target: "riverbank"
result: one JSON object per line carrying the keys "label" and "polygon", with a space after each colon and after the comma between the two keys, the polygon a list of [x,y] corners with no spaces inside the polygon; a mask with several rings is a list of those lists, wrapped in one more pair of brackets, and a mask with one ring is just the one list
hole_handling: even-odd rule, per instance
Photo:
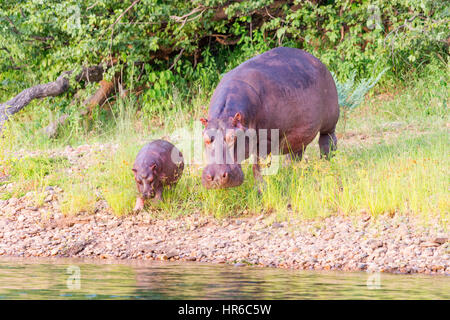
{"label": "riverbank", "polygon": [[[24,199],[11,199],[0,202],[0,256],[25,257],[70,257],[108,259],[130,259],[209,262],[231,264],[242,267],[247,265],[314,270],[339,270],[348,271],[363,270],[398,273],[450,274],[450,246],[448,234],[440,223],[431,219],[426,223],[410,217],[385,215],[375,218],[363,213],[356,217],[335,216],[307,221],[274,222],[271,216],[259,216],[220,220],[197,214],[171,219],[154,218],[146,212],[120,217],[112,214],[102,208],[105,203],[99,202],[95,213],[65,216],[60,213],[33,207]],[[48,189],[48,196],[53,197],[59,190]]]}
{"label": "riverbank", "polygon": [[164,193],[165,201],[136,215],[130,213],[136,198],[136,188],[130,169],[139,148],[155,134],[157,138],[176,139],[174,132],[198,117],[184,113],[166,120],[178,121],[166,132],[149,130],[136,115],[103,140],[82,135],[72,144],[62,136],[55,141],[18,130],[0,141],[0,256],[29,257],[75,257],[99,259],[173,260],[224,263],[240,266],[251,265],[285,268],[323,270],[362,270],[404,273],[450,274],[449,223],[448,148],[450,123],[445,109],[445,89],[434,82],[427,82],[405,90],[402,94],[376,96],[351,114],[345,129],[338,129],[338,151],[331,161],[320,160],[316,140],[307,149],[303,161],[281,166],[277,174],[265,177],[267,187],[258,195],[249,166],[245,166],[246,179],[241,187],[224,190],[206,190],[200,184],[201,166],[187,165],[178,186]]}

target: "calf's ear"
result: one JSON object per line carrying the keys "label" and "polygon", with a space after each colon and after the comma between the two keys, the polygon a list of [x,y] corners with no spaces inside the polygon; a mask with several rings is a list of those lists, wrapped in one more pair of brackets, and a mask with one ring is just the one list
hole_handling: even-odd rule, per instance
{"label": "calf's ear", "polygon": [[200,117],[200,120],[205,127],[207,126],[208,120],[202,117],[201,119]]}

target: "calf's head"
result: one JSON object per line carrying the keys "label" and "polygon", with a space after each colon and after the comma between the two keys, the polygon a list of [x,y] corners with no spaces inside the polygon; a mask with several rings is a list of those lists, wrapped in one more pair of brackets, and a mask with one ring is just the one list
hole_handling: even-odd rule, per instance
{"label": "calf's head", "polygon": [[157,175],[158,169],[156,162],[155,163],[140,165],[135,164],[132,170],[134,174],[135,179],[138,191],[141,193],[144,199],[153,198],[155,195],[155,191],[159,184],[159,180]]}

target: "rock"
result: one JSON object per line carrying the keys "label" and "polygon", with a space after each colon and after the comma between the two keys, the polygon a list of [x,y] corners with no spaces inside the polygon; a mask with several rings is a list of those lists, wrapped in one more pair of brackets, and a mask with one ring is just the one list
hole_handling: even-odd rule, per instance
{"label": "rock", "polygon": [[247,265],[243,263],[236,263],[235,262],[234,267],[244,267]]}
{"label": "rock", "polygon": [[276,222],[275,221],[272,225],[273,228],[281,228],[284,226],[280,223]]}
{"label": "rock", "polygon": [[379,267],[376,263],[369,263],[367,266],[367,271],[370,272],[375,272],[379,271],[380,268]]}
{"label": "rock", "polygon": [[441,245],[447,242],[448,240],[448,238],[446,237],[435,237],[432,241],[432,242],[437,243]]}
{"label": "rock", "polygon": [[367,264],[365,263],[358,263],[358,267],[357,265],[358,270],[366,270],[367,266]]}
{"label": "rock", "polygon": [[439,243],[433,242],[423,242],[419,245],[422,247],[438,247],[439,245]]}
{"label": "rock", "polygon": [[71,246],[67,249],[65,250],[64,255],[69,256],[74,256],[78,254],[85,249],[85,247],[90,243],[87,241],[80,241]]}
{"label": "rock", "polygon": [[161,254],[157,256],[157,260],[161,260],[163,261],[168,260],[168,256],[165,254]]}
{"label": "rock", "polygon": [[330,240],[334,239],[335,235],[335,233],[333,232],[331,232],[329,233],[324,236],[324,240]]}
{"label": "rock", "polygon": [[383,242],[380,240],[369,240],[367,243],[369,247],[373,250],[375,250],[375,249],[383,246]]}
{"label": "rock", "polygon": [[239,237],[239,241],[244,242],[246,242],[250,240],[253,236],[249,233],[245,233]]}
{"label": "rock", "polygon": [[167,256],[167,259],[169,259],[179,256],[179,253],[177,252],[178,251],[172,250],[168,252],[166,256]]}

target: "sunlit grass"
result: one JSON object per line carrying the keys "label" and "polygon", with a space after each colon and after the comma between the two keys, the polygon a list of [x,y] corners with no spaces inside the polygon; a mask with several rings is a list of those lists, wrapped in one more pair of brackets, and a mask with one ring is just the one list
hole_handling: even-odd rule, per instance
{"label": "sunlit grass", "polygon": [[[446,76],[440,75],[433,78],[419,79],[415,86],[399,92],[393,91],[388,98],[369,100],[349,115],[346,131],[366,134],[368,138],[351,143],[344,136],[334,157],[329,161],[320,159],[317,142],[313,142],[306,150],[307,161],[296,162],[280,168],[277,174],[264,177],[265,183],[261,187],[262,193],[258,194],[250,165],[244,165],[245,181],[240,187],[222,190],[206,190],[201,184],[201,167],[186,165],[182,178],[175,187],[163,192],[164,201],[158,204],[148,203],[146,210],[149,214],[159,217],[173,217],[198,213],[219,218],[258,214],[271,214],[282,220],[294,218],[309,219],[337,214],[352,216],[365,212],[374,216],[385,213],[418,215],[425,220],[434,215],[449,221],[449,139],[448,94]],[[48,185],[59,185],[64,191],[60,209],[66,214],[94,211],[96,201],[104,199],[114,214],[123,215],[131,213],[137,196],[137,192],[131,170],[136,154],[144,144],[154,138],[166,138],[177,129],[192,126],[193,121],[206,114],[209,94],[202,92],[186,105],[182,98],[173,97],[164,106],[148,105],[144,107],[158,114],[144,115],[137,101],[132,98],[117,101],[108,121],[102,120],[105,114],[94,117],[91,131],[83,129],[82,125],[72,118],[56,140],[48,140],[41,131],[22,123],[30,114],[25,113],[9,123],[0,140],[0,177],[6,177],[0,183],[13,183],[13,191],[0,195],[3,199],[22,196],[29,191],[36,191],[36,203],[42,203],[42,192]],[[118,143],[118,150],[114,153],[102,153],[83,173],[71,174],[62,173],[69,165],[66,160],[53,160],[42,157],[17,159],[14,154],[19,149],[42,150],[56,147],[105,141]],[[342,134],[342,127],[339,123],[337,132]]]}
{"label": "sunlit grass", "polygon": [[60,207],[61,212],[65,215],[72,215],[80,212],[93,213],[95,209],[96,201],[96,195],[92,191],[92,189],[88,183],[83,184],[79,184],[71,185],[66,187],[62,201]]}
{"label": "sunlit grass", "polygon": [[41,156],[35,157],[27,157],[17,158],[12,155],[6,159],[2,159],[2,174],[9,179],[5,182],[14,182],[12,190],[8,193],[1,195],[1,198],[10,197],[20,197],[31,191],[34,191],[37,197],[36,202],[41,203],[41,202],[39,194],[43,192],[46,187],[61,181],[61,178],[55,173],[69,165],[68,160],[62,157],[58,157],[50,158]]}
{"label": "sunlit grass", "polygon": [[[243,212],[254,213],[262,213],[274,212],[280,219],[325,217],[334,214],[354,215],[363,211],[373,215],[388,213],[417,214],[425,218],[432,215],[448,216],[449,204],[449,158],[448,153],[449,137],[444,131],[416,137],[401,136],[393,143],[378,144],[365,148],[348,148],[338,151],[331,161],[319,159],[317,146],[312,145],[308,152],[309,160],[282,166],[277,174],[264,177],[265,183],[262,187],[262,195],[258,194],[250,166],[244,166],[246,180],[240,187],[222,190],[205,190],[200,183],[201,168],[187,167],[177,186],[164,192],[165,201],[159,204],[148,203],[147,210],[151,213],[170,217],[187,214],[198,213],[220,217],[240,216]],[[101,188],[105,199],[116,214],[122,215],[130,212],[136,198],[136,189],[131,172],[132,161],[138,150],[137,146],[121,149],[114,157],[96,172],[91,172],[87,179],[102,181]]]}

